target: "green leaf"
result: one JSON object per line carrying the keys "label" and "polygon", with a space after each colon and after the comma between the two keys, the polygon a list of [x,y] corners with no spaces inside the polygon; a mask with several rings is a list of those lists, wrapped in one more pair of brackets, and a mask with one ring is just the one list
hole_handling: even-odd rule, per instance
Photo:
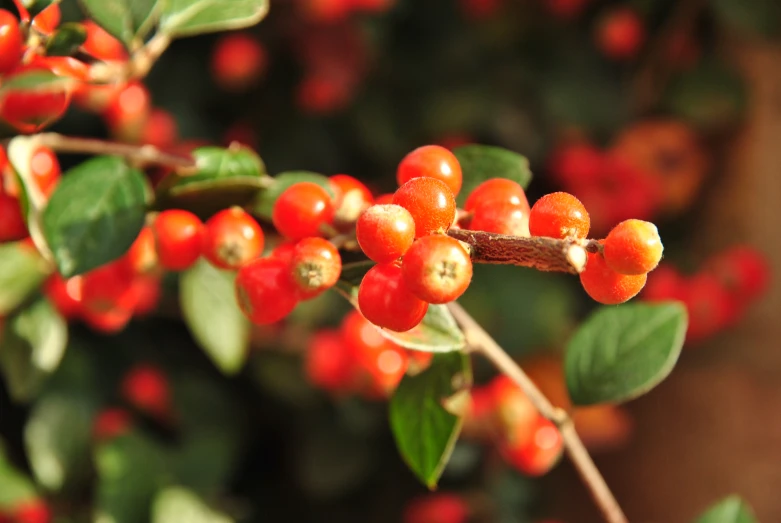
{"label": "green leaf", "polygon": [[718,22],[728,28],[750,36],[754,35],[771,36],[778,34],[781,23],[781,4],[773,0],[710,0],[710,6]]}
{"label": "green leaf", "polygon": [[88,399],[83,396],[51,394],[37,402],[25,427],[24,436],[26,450],[36,481],[48,490],[57,491],[72,485],[77,480],[85,478],[89,471],[92,415],[94,410]]}
{"label": "green leaf", "polygon": [[90,271],[122,256],[130,247],[143,227],[146,209],[147,187],[143,173],[127,165],[120,157],[103,156],[91,159],[68,171],[56,188],[43,212],[42,220],[43,232],[60,273],[66,278]]}
{"label": "green leaf", "polygon": [[21,304],[39,287],[46,277],[48,272],[45,263],[38,253],[24,243],[20,242],[0,244],[0,316],[6,316]]}
{"label": "green leaf", "polygon": [[342,271],[340,275],[340,279],[337,285],[348,293],[351,293],[361,282],[366,273],[376,264],[371,261],[361,261],[346,264],[342,266]]}
{"label": "green leaf", "polygon": [[76,80],[69,77],[58,76],[51,71],[43,70],[33,70],[13,75],[6,79],[0,88],[0,101],[9,93],[13,92],[26,91],[40,93],[55,93],[64,91],[76,86]]}
{"label": "green leaf", "polygon": [[141,40],[152,27],[159,16],[160,5],[165,4],[165,0],[79,0],[82,7],[86,14],[104,29],[124,43],[127,48],[132,48],[135,40]]}
{"label": "green leaf", "polygon": [[163,10],[160,22],[160,31],[174,37],[189,36],[205,33],[232,30],[248,27],[257,24],[268,14],[269,4],[268,0],[192,0],[168,0]]}
{"label": "green leaf", "polygon": [[291,171],[281,173],[273,178],[274,182],[268,189],[259,194],[252,206],[253,212],[257,215],[266,219],[271,220],[274,204],[281,194],[293,184],[303,182],[309,182],[317,184],[326,189],[331,196],[334,196],[327,177],[313,172],[303,171]]}
{"label": "green leaf", "polygon": [[11,462],[7,460],[3,446],[0,440],[0,484],[3,488],[0,491],[0,511],[13,508],[21,502],[36,498],[36,492],[32,483],[28,477],[13,466]]}
{"label": "green leaf", "polygon": [[709,508],[709,509],[695,520],[695,523],[758,523],[749,505],[737,495],[733,495],[725,498]]}
{"label": "green leaf", "polygon": [[428,369],[415,376],[405,376],[392,397],[390,404],[390,423],[398,449],[407,464],[420,480],[432,490],[436,487],[439,478],[452,452],[462,426],[462,417],[455,415],[445,408],[444,404],[452,399],[463,395],[471,384],[471,364],[468,356],[462,353],[437,354]]}
{"label": "green leaf", "polygon": [[479,145],[466,145],[457,148],[453,151],[461,166],[463,175],[463,185],[458,197],[458,204],[462,206],[468,195],[481,183],[492,178],[506,178],[516,182],[525,189],[531,181],[532,175],[528,160],[522,155],[499,147]]}
{"label": "green leaf", "polygon": [[642,303],[600,308],[579,329],[568,344],[564,364],[567,387],[575,405],[588,405],[606,402],[624,402],[644,394],[661,382],[672,370],[683,346],[687,325],[686,307],[677,302],[664,302],[656,304]]}
{"label": "green leaf", "polygon": [[68,332],[66,322],[54,309],[48,301],[40,299],[31,305],[8,319],[0,345],[0,366],[10,393],[15,400],[21,402],[28,401],[37,394],[46,378],[54,372],[61,361],[67,345]]}
{"label": "green leaf", "polygon": [[233,523],[232,518],[211,508],[194,493],[186,489],[178,487],[169,487],[158,494],[155,499],[152,511],[151,523]]}
{"label": "green leaf", "polygon": [[78,52],[79,48],[86,40],[86,30],[83,25],[76,23],[65,23],[58,27],[55,33],[50,37],[46,43],[46,56],[71,56]]}
{"label": "green leaf", "polygon": [[196,340],[221,371],[227,374],[235,374],[241,369],[245,362],[249,348],[250,324],[239,308],[236,299],[234,286],[235,274],[231,272],[217,269],[204,260],[200,260],[190,269],[181,275],[180,286],[180,302],[185,322]]}

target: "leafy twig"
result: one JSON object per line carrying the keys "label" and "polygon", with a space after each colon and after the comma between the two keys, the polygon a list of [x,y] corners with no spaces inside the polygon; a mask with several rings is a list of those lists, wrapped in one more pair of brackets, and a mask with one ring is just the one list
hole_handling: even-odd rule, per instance
{"label": "leafy twig", "polygon": [[124,81],[143,78],[147,75],[155,63],[169,46],[172,40],[166,33],[157,33],[143,46],[132,54],[129,60],[125,62],[96,62],[90,68],[90,81],[97,83],[112,83],[119,80]]}

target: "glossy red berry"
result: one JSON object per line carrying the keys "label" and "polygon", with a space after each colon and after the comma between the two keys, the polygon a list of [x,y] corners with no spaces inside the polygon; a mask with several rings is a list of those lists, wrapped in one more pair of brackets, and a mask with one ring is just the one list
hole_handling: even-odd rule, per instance
{"label": "glossy red berry", "polygon": [[531,235],[562,239],[567,238],[575,238],[582,239],[587,237],[590,226],[590,220],[589,215],[582,203],[573,195],[562,192],[556,192],[544,196],[537,201],[531,209],[529,220],[529,227]]}
{"label": "glossy red berry", "polygon": [[398,166],[396,178],[399,186],[403,185],[413,178],[426,177],[438,179],[446,184],[454,196],[460,191],[462,184],[462,173],[460,165],[454,154],[446,148],[436,145],[428,145],[416,149],[405,156]]}
{"label": "glossy red berry", "polygon": [[183,210],[167,210],[160,213],[156,218],[152,226],[159,263],[166,269],[174,271],[181,271],[190,267],[199,259],[202,249],[205,227],[199,218],[191,212]]}
{"label": "glossy red berry", "polygon": [[109,408],[99,412],[93,423],[93,437],[99,441],[104,441],[112,439],[127,433],[130,428],[132,420],[131,416],[126,410],[119,408]]}
{"label": "glossy red berry", "polygon": [[379,205],[392,204],[394,195],[390,193],[385,193],[387,194],[382,194],[376,197],[374,201],[374,205]]}
{"label": "glossy red berry", "polygon": [[405,373],[409,362],[408,352],[382,335],[378,329],[358,311],[351,311],[344,319],[341,329],[342,336],[350,350],[351,357],[372,381],[372,389],[382,396],[395,389]]}
{"label": "glossy red berry", "polygon": [[465,202],[464,206],[464,210],[468,212],[474,212],[478,207],[502,204],[508,204],[525,209],[527,217],[530,207],[524,189],[517,183],[511,180],[504,178],[492,178],[481,183],[470,193]]}
{"label": "glossy red berry", "polygon": [[461,497],[454,494],[440,493],[435,493],[414,499],[408,503],[404,510],[402,520],[403,523],[467,523],[470,512],[467,502]]}
{"label": "glossy red berry", "polygon": [[143,412],[158,416],[166,416],[170,410],[171,396],[167,376],[158,368],[148,364],[141,364],[131,369],[121,381],[121,393],[125,400],[134,407]]}
{"label": "glossy red berry", "polygon": [[[39,131],[60,118],[66,111],[70,103],[74,86],[63,81],[63,84],[53,83],[50,88],[35,90],[8,90],[0,102],[0,117],[21,132],[28,133]],[[40,70],[52,71],[49,67],[34,64],[18,68],[13,73],[6,75],[5,80],[9,80],[14,77]]]}
{"label": "glossy red berry", "polygon": [[548,472],[559,460],[563,447],[563,440],[559,431],[553,423],[538,414],[530,425],[520,425],[513,428],[506,439],[499,447],[504,458],[513,466],[526,475],[534,477],[540,476]]}
{"label": "glossy red berry", "polygon": [[332,392],[341,392],[349,389],[354,375],[355,364],[346,344],[339,331],[329,330],[323,330],[316,333],[310,341],[305,357],[305,371],[309,381],[316,386]]}
{"label": "glossy red berry", "polygon": [[66,280],[59,273],[55,273],[49,277],[44,286],[44,293],[60,314],[67,319],[73,319],[79,316],[82,307],[83,291],[83,278],[80,276],[75,276]]}
{"label": "glossy red berry", "polygon": [[22,214],[20,203],[18,199],[0,191],[0,243],[20,240],[28,237],[28,232],[26,224]]}
{"label": "glossy red berry", "polygon": [[151,96],[148,89],[140,82],[131,82],[122,88],[110,102],[104,111],[103,115],[113,135],[125,141],[139,142],[152,109],[151,102]]}
{"label": "glossy red berry", "polygon": [[60,178],[60,165],[56,155],[49,147],[39,147],[33,154],[30,163],[30,171],[34,181],[42,193],[47,197],[51,194]]}
{"label": "glossy red berry", "polygon": [[285,237],[294,240],[323,235],[323,228],[333,222],[334,210],[330,195],[323,187],[311,182],[300,182],[290,186],[281,194],[275,203],[272,213],[272,221],[277,230]]}
{"label": "glossy red berry", "polygon": [[123,311],[132,316],[132,312],[136,305],[136,295],[133,288],[133,280],[136,275],[127,270],[127,264],[122,260],[118,260],[95,269],[83,275],[82,288],[83,311],[99,312]]}
{"label": "glossy red berry", "polygon": [[32,19],[32,27],[39,32],[49,36],[55,31],[61,20],[61,11],[58,3],[52,3]]}
{"label": "glossy red berry", "polygon": [[616,272],[634,275],[647,273],[656,268],[662,258],[663,246],[657,228],[654,224],[646,221],[631,219],[620,223],[613,228],[604,241],[604,259],[608,266]]}
{"label": "glossy red berry", "polygon": [[43,500],[36,499],[34,500],[24,501],[15,507],[12,512],[12,516],[11,520],[15,523],[51,523],[53,518],[50,508]]}
{"label": "glossy red berry", "polygon": [[580,275],[581,284],[589,296],[597,302],[607,305],[611,305],[623,303],[637,295],[643,288],[646,282],[647,274],[633,275],[626,275],[615,272],[606,263],[602,255],[589,253],[586,268]]}
{"label": "glossy red berry", "polygon": [[277,259],[289,265],[291,263],[293,255],[297,242],[293,241],[285,241],[275,246],[270,253],[269,256],[271,258]]}
{"label": "glossy red berry", "polygon": [[127,253],[122,257],[122,261],[132,276],[149,273],[157,267],[158,263],[158,254],[155,245],[155,241],[154,234],[151,228],[144,226]]}
{"label": "glossy red berry", "polygon": [[112,307],[105,309],[96,309],[85,307],[81,312],[80,317],[89,327],[96,331],[109,335],[115,334],[122,331],[132,319],[133,314],[133,310],[116,307]]}
{"label": "glossy red berry", "polygon": [[335,212],[335,222],[351,226],[359,217],[363,212],[375,202],[370,191],[362,182],[351,176],[344,174],[338,174],[329,177],[329,184],[335,196],[333,200]]}
{"label": "glossy red berry", "polygon": [[23,51],[23,38],[19,26],[20,21],[9,11],[4,9],[0,9],[0,74],[5,74],[11,71],[17,67],[21,60]]}
{"label": "glossy red berry", "polygon": [[577,192],[575,188],[596,184],[605,163],[605,154],[592,144],[587,142],[565,143],[558,147],[551,156],[549,163],[549,169],[552,176],[568,190]]}
{"label": "glossy red berry", "polygon": [[123,61],[128,58],[128,54],[124,45],[118,40],[93,21],[86,20],[81,23],[86,32],[86,41],[81,45],[84,52],[100,60],[109,61]]}
{"label": "glossy red berry", "polygon": [[398,205],[390,204],[372,206],[362,213],[356,224],[356,238],[363,252],[372,260],[378,263],[387,263],[395,260],[404,255],[412,245],[415,237],[415,223],[409,211]]}
{"label": "glossy red berry", "polygon": [[646,38],[644,25],[638,14],[633,9],[621,7],[613,10],[603,16],[597,25],[596,42],[598,47],[607,57],[617,60],[625,60],[633,58],[637,55]]}
{"label": "glossy red berry", "polygon": [[170,113],[162,109],[153,108],[142,128],[139,141],[144,144],[148,144],[160,148],[164,149],[172,147],[176,143],[178,136],[178,129],[177,122]]}
{"label": "glossy red berry", "polygon": [[468,227],[473,230],[523,237],[529,237],[529,208],[505,201],[493,202],[487,201],[474,207],[472,211],[473,214]]}
{"label": "glossy red berry", "polygon": [[378,326],[399,332],[404,332],[410,330],[419,324],[427,312],[428,304],[414,295],[404,281],[401,268],[395,264],[378,264],[370,269],[364,277],[360,285],[358,295],[358,302],[360,310],[366,319]]}
{"label": "glossy red berry", "polygon": [[455,219],[456,208],[454,196],[447,184],[437,179],[424,177],[411,179],[399,188],[394,195],[393,203],[407,209],[413,217],[415,224],[415,237],[422,237],[445,231],[452,225]]}
{"label": "glossy red berry", "polygon": [[265,72],[268,60],[266,50],[256,38],[246,33],[230,33],[223,36],[216,42],[211,59],[211,71],[214,79],[221,89],[232,92],[243,91],[253,86]]}
{"label": "glossy red berry", "polygon": [[298,241],[294,248],[291,259],[291,278],[299,299],[306,299],[313,298],[336,284],[341,274],[342,263],[338,250],[332,243],[322,238],[311,237]]}
{"label": "glossy red berry", "polygon": [[298,302],[293,284],[290,277],[290,265],[276,258],[257,258],[242,266],[237,273],[235,285],[238,304],[246,316],[254,323],[260,325],[274,323],[281,320],[293,311]]}
{"label": "glossy red berry", "polygon": [[202,255],[214,266],[225,269],[236,269],[248,262],[260,256],[263,250],[265,240],[263,231],[253,217],[239,207],[233,207],[219,212],[213,216],[204,225]]}
{"label": "glossy red berry", "polygon": [[404,256],[402,263],[402,273],[407,287],[419,298],[429,303],[438,304],[448,303],[455,300],[465,292],[471,282],[472,274],[472,264],[469,254],[458,240],[442,235],[433,235],[419,238]]}

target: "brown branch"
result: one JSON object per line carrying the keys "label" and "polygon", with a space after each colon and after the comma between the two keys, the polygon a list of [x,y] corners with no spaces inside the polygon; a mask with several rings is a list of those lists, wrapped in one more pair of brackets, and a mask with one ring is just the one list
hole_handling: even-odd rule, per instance
{"label": "brown branch", "polygon": [[450,229],[448,235],[469,245],[473,263],[516,265],[533,268],[543,271],[561,272],[577,274],[584,270],[587,259],[587,252],[597,252],[600,246],[596,240],[564,240],[542,237],[518,237],[485,232],[459,229]]}
{"label": "brown branch", "polygon": [[454,302],[447,306],[463,330],[469,346],[476,352],[481,352],[501,372],[507,376],[523,390],[540,414],[555,424],[561,433],[567,453],[600,510],[607,523],[627,523],[627,519],[618,503],[579,437],[567,412],[554,406],[519,366],[473,318],[458,303]]}

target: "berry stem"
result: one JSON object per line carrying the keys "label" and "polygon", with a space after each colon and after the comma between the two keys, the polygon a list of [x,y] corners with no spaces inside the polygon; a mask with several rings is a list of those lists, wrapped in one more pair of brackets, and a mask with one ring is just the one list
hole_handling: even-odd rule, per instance
{"label": "berry stem", "polygon": [[155,63],[165,51],[171,43],[171,37],[164,33],[157,33],[145,44],[134,52],[127,62],[97,62],[91,66],[89,78],[92,83],[109,83],[116,82],[118,78],[127,81],[133,79],[145,78]]}
{"label": "berry stem", "polygon": [[572,420],[566,411],[554,406],[521,368],[473,318],[456,302],[448,303],[448,308],[462,328],[470,349],[483,354],[497,369],[508,377],[523,390],[540,414],[555,424],[561,433],[567,453],[600,510],[606,523],[627,523],[628,521],[621,508],[576,432]]}
{"label": "berry stem", "polygon": [[578,274],[584,270],[587,259],[587,252],[596,252],[601,248],[596,240],[560,239],[541,237],[518,237],[486,232],[458,229],[450,229],[448,235],[470,246],[472,263],[505,264],[528,267],[543,271]]}

